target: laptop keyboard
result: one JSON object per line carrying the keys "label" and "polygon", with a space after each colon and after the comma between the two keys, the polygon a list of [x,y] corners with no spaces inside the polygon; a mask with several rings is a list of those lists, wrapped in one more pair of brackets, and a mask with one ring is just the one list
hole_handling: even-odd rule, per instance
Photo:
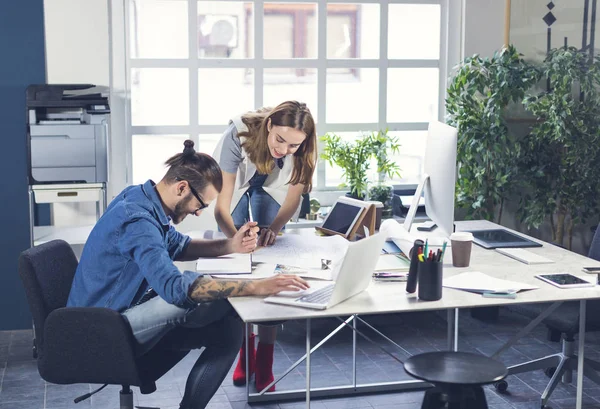
{"label": "laptop keyboard", "polygon": [[301,297],[296,300],[298,302],[310,303],[319,304],[323,304],[328,302],[333,292],[334,284],[330,285],[322,288],[308,295]]}

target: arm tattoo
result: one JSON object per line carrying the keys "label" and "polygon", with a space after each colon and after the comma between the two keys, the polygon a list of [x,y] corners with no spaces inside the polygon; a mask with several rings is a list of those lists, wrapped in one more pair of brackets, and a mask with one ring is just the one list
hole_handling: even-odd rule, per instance
{"label": "arm tattoo", "polygon": [[197,302],[206,302],[218,299],[222,299],[233,296],[237,296],[250,295],[248,286],[249,284],[248,280],[219,280],[213,279],[207,276],[201,276],[193,282],[189,289],[189,295],[191,299]]}

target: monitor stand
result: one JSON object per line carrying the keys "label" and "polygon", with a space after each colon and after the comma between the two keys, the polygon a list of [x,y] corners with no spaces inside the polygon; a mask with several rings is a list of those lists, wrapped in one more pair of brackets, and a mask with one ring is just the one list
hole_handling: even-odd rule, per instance
{"label": "monitor stand", "polygon": [[429,175],[426,174],[417,187],[407,214],[404,222],[402,225],[392,220],[384,222],[381,230],[386,229],[388,236],[392,238],[395,244],[407,255],[408,255],[413,246],[416,239],[427,240],[429,247],[442,247],[444,242],[447,242],[447,246],[450,246],[450,241],[447,237],[439,235],[436,231],[430,232],[415,231],[411,232],[419,203],[420,198],[427,183],[429,183]]}
{"label": "monitor stand", "polygon": [[403,226],[406,232],[410,232],[413,223],[415,218],[421,196],[422,196],[426,183],[429,183],[429,175],[425,174],[424,178],[418,185],[414,195],[412,203],[409,208],[409,210],[406,216]]}

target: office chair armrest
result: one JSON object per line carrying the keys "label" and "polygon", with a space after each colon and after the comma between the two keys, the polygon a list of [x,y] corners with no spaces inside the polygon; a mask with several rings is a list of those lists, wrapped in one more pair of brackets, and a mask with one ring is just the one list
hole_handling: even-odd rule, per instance
{"label": "office chair armrest", "polygon": [[130,327],[120,313],[106,308],[67,307],[54,310],[47,317],[44,328],[44,342],[38,363],[41,376],[48,381],[56,383],[98,383],[137,384],[139,379],[135,361],[134,342]]}

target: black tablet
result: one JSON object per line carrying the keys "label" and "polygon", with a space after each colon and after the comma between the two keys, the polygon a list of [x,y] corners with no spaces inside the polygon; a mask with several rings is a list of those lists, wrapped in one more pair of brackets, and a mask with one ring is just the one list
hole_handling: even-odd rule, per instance
{"label": "black tablet", "polygon": [[341,234],[345,236],[349,233],[364,209],[362,204],[358,205],[350,202],[346,202],[346,197],[345,200],[338,200],[329,212],[321,227]]}
{"label": "black tablet", "polygon": [[474,242],[480,246],[487,249],[506,248],[543,247],[540,243],[533,241],[504,229],[490,229],[484,230],[471,231],[474,237]]}

